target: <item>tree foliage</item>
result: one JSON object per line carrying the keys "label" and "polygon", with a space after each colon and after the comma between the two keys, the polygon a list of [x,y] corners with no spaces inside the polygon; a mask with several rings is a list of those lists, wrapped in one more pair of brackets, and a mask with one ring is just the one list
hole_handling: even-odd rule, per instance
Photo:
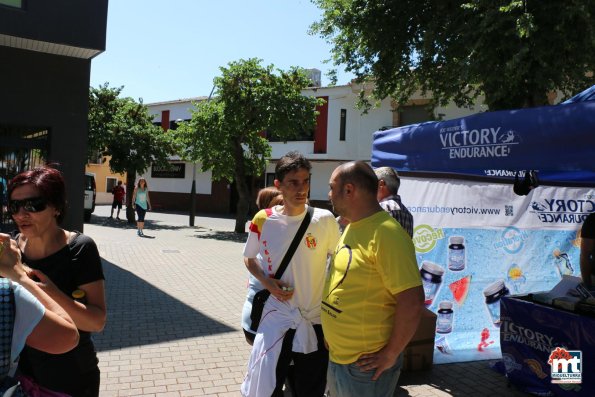
{"label": "tree foliage", "polygon": [[[159,127],[152,124],[153,116],[150,115],[146,106],[128,97],[122,98],[118,97],[124,87],[112,88],[106,83],[96,88],[90,87],[89,98],[89,109],[88,160],[96,158],[98,153],[110,157],[109,167],[113,173],[127,173],[127,191],[131,193],[133,188],[136,175],[144,172],[153,164],[169,167],[168,157],[175,152],[173,138]],[[127,194],[127,207],[131,208],[131,194]]]}
{"label": "tree foliage", "polygon": [[346,71],[353,72],[358,80],[372,79],[374,83],[373,96],[377,98],[393,97],[400,103],[405,103],[415,91],[430,92],[436,103],[444,105],[451,100],[461,107],[471,105],[478,96],[484,94],[489,110],[546,105],[548,92],[561,91],[566,95],[574,94],[594,84],[593,73],[595,69],[595,2],[579,0],[399,0],[312,0],[323,12],[322,19],[311,26],[311,33],[320,35],[332,44],[332,58],[335,65],[345,65]]}
{"label": "tree foliage", "polygon": [[316,115],[316,105],[322,103],[318,99],[302,95],[301,91],[309,85],[310,81],[301,69],[293,68],[286,71],[275,69],[273,65],[261,66],[261,60],[253,58],[229,63],[227,67],[220,67],[221,76],[214,78],[215,94],[212,98],[194,104],[191,120],[180,125],[174,133],[178,144],[182,148],[182,155],[185,160],[201,163],[202,171],[211,170],[214,180],[226,179],[235,182],[239,198],[236,216],[236,232],[243,232],[247,213],[249,208],[250,193],[246,180],[246,176],[259,176],[263,174],[271,149],[266,136],[273,135],[282,140],[299,136],[313,127]]}

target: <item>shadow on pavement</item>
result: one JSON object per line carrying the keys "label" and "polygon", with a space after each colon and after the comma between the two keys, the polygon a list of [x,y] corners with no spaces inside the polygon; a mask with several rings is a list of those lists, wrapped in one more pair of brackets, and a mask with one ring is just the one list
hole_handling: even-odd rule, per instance
{"label": "shadow on pavement", "polygon": [[[176,230],[180,230],[188,228],[190,226],[174,225],[168,224],[163,221],[157,220],[152,220],[146,219],[145,222],[145,229],[154,230],[167,230],[171,231]],[[136,227],[136,225],[133,226]]]}
{"label": "shadow on pavement", "polygon": [[[172,231],[186,229],[193,230],[195,234],[194,237],[201,239],[212,239],[221,241],[242,242],[242,243],[246,241],[248,234],[246,233],[236,233],[232,231],[225,231],[217,230],[201,226],[194,226],[194,227],[179,225],[172,225],[160,220],[145,219],[145,231],[151,233],[151,231],[164,230]],[[97,226],[106,227],[112,227],[124,229],[136,229],[136,223],[131,224],[124,220],[117,220],[102,216],[93,215],[90,223]]]}
{"label": "shadow on pavement", "polygon": [[437,389],[452,397],[467,397],[473,395],[517,397],[525,397],[530,395],[519,390],[509,384],[506,377],[491,368],[492,360],[479,361],[434,365],[431,370],[407,372],[402,371],[394,397],[405,397],[411,395],[405,387],[412,386],[428,385],[433,389]]}
{"label": "shadow on pavement", "polygon": [[[92,215],[91,222],[87,222],[99,226],[120,228],[123,229],[136,229],[136,222],[132,223],[128,223],[126,219],[112,219],[108,217]],[[163,221],[146,219],[145,222],[145,229],[160,230],[179,230],[187,228],[187,226],[175,225],[168,224]]]}
{"label": "shadow on pavement", "polygon": [[93,214],[89,222],[84,222],[90,224],[109,227],[118,227],[124,229],[129,229],[136,228],[136,223],[129,224],[125,218],[121,218],[120,220],[114,219],[116,218],[110,219],[112,218],[102,216],[98,216]]}
{"label": "shadow on pavement", "polygon": [[246,233],[237,233],[229,231],[219,231],[201,227],[196,227],[195,233],[193,237],[201,239],[211,239],[223,241],[241,242],[245,242],[247,238],[248,234]]}
{"label": "shadow on pavement", "polygon": [[193,337],[212,335],[231,332],[236,330],[207,316],[164,292],[128,271],[123,269],[112,263],[102,259],[103,267],[107,285],[106,292],[106,297],[108,309],[108,319],[104,331],[93,336],[97,351],[103,351],[157,343]]}

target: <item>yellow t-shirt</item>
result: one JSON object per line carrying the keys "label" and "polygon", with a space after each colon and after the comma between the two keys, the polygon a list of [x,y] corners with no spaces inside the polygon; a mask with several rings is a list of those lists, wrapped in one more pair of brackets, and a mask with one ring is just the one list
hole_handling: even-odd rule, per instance
{"label": "yellow t-shirt", "polygon": [[405,290],[421,285],[421,279],[415,256],[413,243],[406,231],[386,211],[380,211],[373,215],[348,225],[343,234],[333,255],[324,289],[321,314],[324,333],[330,349],[330,361],[340,364],[348,364],[357,360],[361,354],[376,352],[386,345],[391,335],[396,301],[394,295]]}

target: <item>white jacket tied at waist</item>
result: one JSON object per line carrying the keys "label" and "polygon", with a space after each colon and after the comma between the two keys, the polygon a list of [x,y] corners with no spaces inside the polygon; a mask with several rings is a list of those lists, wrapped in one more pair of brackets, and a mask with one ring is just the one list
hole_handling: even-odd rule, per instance
{"label": "white jacket tied at waist", "polygon": [[264,306],[262,318],[254,342],[245,379],[241,386],[241,392],[243,397],[255,397],[270,396],[276,387],[276,368],[281,349],[284,336],[289,329],[295,329],[296,331],[293,341],[292,352],[308,354],[316,351],[318,347],[316,334],[311,324],[320,324],[320,305],[307,312],[301,309],[293,307],[287,302],[281,302],[271,295]]}

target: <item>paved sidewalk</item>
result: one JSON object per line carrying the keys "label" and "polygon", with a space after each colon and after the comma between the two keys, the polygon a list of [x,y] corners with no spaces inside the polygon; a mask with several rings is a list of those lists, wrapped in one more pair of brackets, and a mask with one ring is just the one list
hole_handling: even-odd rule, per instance
{"label": "paved sidewalk", "polygon": [[[250,349],[245,341],[240,325],[240,315],[245,296],[247,277],[241,255],[245,236],[233,233],[235,220],[197,215],[194,228],[188,227],[188,215],[148,212],[145,227],[146,238],[138,237],[134,226],[122,221],[108,219],[110,206],[99,206],[83,230],[97,242],[104,264],[108,305],[108,322],[104,331],[94,337],[99,354],[101,373],[101,396],[238,396]],[[430,371],[402,374],[396,396],[527,396],[508,387],[504,377],[490,369],[488,361],[436,366]]]}

